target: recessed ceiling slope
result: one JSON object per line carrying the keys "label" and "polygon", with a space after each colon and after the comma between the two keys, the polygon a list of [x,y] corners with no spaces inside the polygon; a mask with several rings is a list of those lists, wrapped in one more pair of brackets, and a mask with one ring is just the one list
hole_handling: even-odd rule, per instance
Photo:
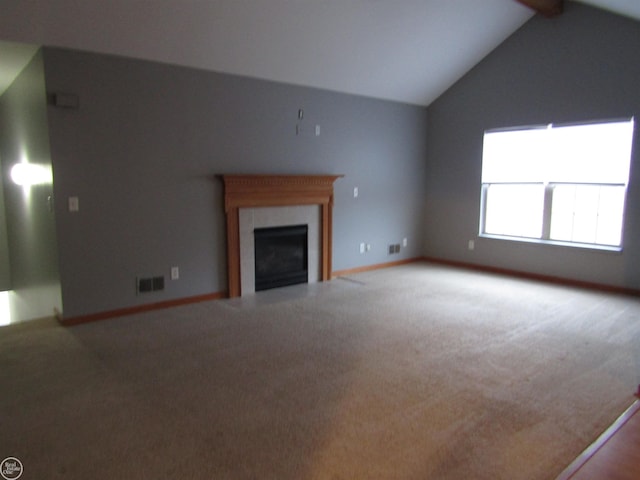
{"label": "recessed ceiling slope", "polygon": [[2,95],[11,84],[15,78],[31,60],[37,51],[38,47],[31,45],[20,43],[6,42],[0,41],[0,95]]}
{"label": "recessed ceiling slope", "polygon": [[35,0],[0,0],[0,39],[102,52],[169,63],[422,105],[430,103],[528,19],[533,12],[512,0],[404,0],[400,2],[392,0],[227,0],[203,1],[165,0],[150,2],[123,0]]}
{"label": "recessed ceiling slope", "polygon": [[625,16],[632,18],[636,20],[640,20],[640,0],[578,0],[582,3],[587,4]]}
{"label": "recessed ceiling slope", "polygon": [[[531,17],[534,11],[513,0],[207,0],[158,0],[151,2],[124,0],[0,0],[0,40],[70,48],[125,56],[361,95],[427,106]],[[587,3],[640,19],[640,0],[581,0]]]}

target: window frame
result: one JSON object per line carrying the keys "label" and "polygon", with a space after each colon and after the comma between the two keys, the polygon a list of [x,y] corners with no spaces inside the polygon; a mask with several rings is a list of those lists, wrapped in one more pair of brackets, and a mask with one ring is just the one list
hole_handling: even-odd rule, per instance
{"label": "window frame", "polygon": [[[481,199],[479,233],[479,237],[492,239],[562,246],[603,251],[622,252],[623,246],[624,228],[628,185],[623,183],[607,183],[553,182],[495,182],[481,184]],[[558,185],[605,187],[624,187],[624,197],[622,215],[622,226],[619,245],[614,245],[594,243],[589,243],[565,240],[551,239],[551,229],[554,187]],[[540,185],[544,187],[544,194],[541,231],[541,237],[533,237],[492,233],[486,233],[486,218],[487,210],[486,206],[488,189],[492,185]]]}
{"label": "window frame", "polygon": [[[514,126],[510,127],[489,129],[484,132],[484,139],[482,152],[480,213],[478,229],[479,237],[511,241],[533,243],[545,245],[553,245],[613,252],[622,252],[624,243],[628,190],[633,164],[634,141],[636,134],[636,121],[634,116],[623,117],[595,120],[560,123],[551,123],[544,125]],[[487,135],[499,133],[510,133],[560,129],[564,127],[585,127],[597,125],[605,126],[613,123],[629,123],[631,129],[630,134],[628,166],[624,183],[615,180],[602,178],[605,182],[597,183],[587,180],[572,182],[573,179],[555,179],[545,178],[509,180],[501,178],[489,182],[484,173],[486,149],[486,139]],[[614,245],[563,240],[555,240],[551,238],[551,233],[553,202],[553,192],[556,185],[587,185],[597,187],[611,186],[624,188],[620,216],[615,219],[620,221],[620,245]],[[486,233],[487,205],[487,193],[490,186],[495,184],[515,185],[534,184],[544,186],[544,192],[541,237],[530,237],[490,233]],[[599,200],[598,207],[599,212],[601,204]],[[616,183],[606,183],[612,180]],[[489,177],[494,176],[490,172]],[[624,178],[619,176],[620,181]]]}

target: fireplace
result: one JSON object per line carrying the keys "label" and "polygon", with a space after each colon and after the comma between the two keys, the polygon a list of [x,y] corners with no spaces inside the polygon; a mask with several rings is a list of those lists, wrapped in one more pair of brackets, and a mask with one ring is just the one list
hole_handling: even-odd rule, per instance
{"label": "fireplace", "polygon": [[308,282],[308,242],[307,238],[308,228],[305,224],[292,226],[261,228],[254,230],[255,259],[255,291],[259,291],[284,286]]}
{"label": "fireplace", "polygon": [[[309,281],[326,281],[331,279],[333,182],[343,175],[221,175],[224,185],[224,206],[226,215],[227,255],[228,268],[227,272],[228,294],[231,298],[253,292],[254,282],[254,239],[253,230],[257,228],[304,224],[309,225],[308,244]],[[286,213],[286,219],[276,222],[272,215],[280,216]],[[244,253],[251,244],[250,255]]]}

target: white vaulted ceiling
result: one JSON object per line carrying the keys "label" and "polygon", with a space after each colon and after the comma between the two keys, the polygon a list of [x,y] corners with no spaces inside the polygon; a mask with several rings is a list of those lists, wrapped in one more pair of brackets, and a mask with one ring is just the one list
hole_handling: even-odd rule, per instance
{"label": "white vaulted ceiling", "polygon": [[[338,91],[420,105],[428,105],[531,17],[532,11],[512,0],[92,0],[0,0],[0,71],[9,72],[5,59],[12,48],[11,42],[63,47],[113,54]],[[640,0],[584,0],[584,2],[640,18]]]}

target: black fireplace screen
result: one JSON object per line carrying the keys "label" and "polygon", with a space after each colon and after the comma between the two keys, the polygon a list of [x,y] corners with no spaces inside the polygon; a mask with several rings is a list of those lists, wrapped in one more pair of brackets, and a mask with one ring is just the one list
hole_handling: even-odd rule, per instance
{"label": "black fireplace screen", "polygon": [[307,235],[308,229],[307,225],[290,226],[254,229],[255,251],[255,291],[308,282]]}

